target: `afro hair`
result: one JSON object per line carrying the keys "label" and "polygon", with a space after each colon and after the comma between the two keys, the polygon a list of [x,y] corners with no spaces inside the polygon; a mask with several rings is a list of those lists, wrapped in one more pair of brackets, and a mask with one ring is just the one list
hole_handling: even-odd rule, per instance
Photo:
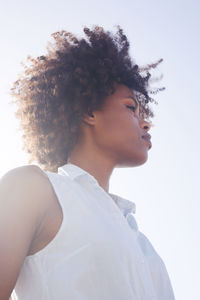
{"label": "afro hair", "polygon": [[84,114],[99,109],[102,105],[105,98],[115,92],[115,84],[123,84],[133,90],[140,104],[140,109],[141,117],[147,120],[155,115],[147,103],[151,102],[158,103],[148,94],[155,94],[159,91],[165,89],[164,87],[152,91],[149,87],[150,69],[154,68],[164,59],[159,59],[156,63],[150,64],[144,67],[140,67],[134,63],[129,54],[129,43],[127,38],[120,26],[117,26],[117,32],[114,34],[98,26],[93,26],[92,30],[84,26],[85,38],[78,38],[70,32],[63,30],[52,34],[53,42],[48,45],[47,50],[47,54],[36,58],[28,56],[23,72],[14,83],[11,89],[11,94],[16,99],[11,103],[16,103],[17,107],[15,115],[20,121],[20,127],[23,132],[23,147],[29,155],[29,163],[35,161],[40,165],[42,169],[57,172],[58,167],[67,163],[70,152],[76,143],[79,136],[81,122]]}

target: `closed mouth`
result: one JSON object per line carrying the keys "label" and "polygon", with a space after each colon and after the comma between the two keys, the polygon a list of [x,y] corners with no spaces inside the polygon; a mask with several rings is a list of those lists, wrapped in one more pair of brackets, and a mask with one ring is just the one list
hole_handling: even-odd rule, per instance
{"label": "closed mouth", "polygon": [[146,143],[147,141],[147,143],[149,147],[150,150],[152,148],[152,144],[150,140],[150,137],[146,136],[141,137],[143,138]]}

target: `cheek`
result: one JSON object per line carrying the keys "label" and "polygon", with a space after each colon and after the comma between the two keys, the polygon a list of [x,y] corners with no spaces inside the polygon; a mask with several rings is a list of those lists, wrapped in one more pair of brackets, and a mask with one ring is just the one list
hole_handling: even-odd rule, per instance
{"label": "cheek", "polygon": [[137,119],[129,114],[124,114],[116,114],[108,117],[104,116],[96,129],[95,135],[96,143],[99,149],[101,149],[109,154],[115,161],[119,166],[137,166],[142,164],[146,162],[147,158],[147,148],[141,137],[141,129]]}
{"label": "cheek", "polygon": [[117,143],[124,143],[128,144],[129,143],[131,144],[136,142],[139,138],[139,126],[137,121],[136,118],[132,117],[131,114],[125,114],[119,113],[109,116],[104,116],[102,120],[99,134],[101,134],[101,137],[108,143],[116,144]]}

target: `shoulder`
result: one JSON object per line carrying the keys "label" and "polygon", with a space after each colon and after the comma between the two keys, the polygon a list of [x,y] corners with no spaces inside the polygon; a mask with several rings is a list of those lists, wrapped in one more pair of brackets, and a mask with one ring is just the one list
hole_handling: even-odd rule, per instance
{"label": "shoulder", "polygon": [[29,180],[30,178],[30,177],[37,174],[39,176],[41,176],[45,178],[45,173],[39,166],[35,165],[23,165],[9,170],[1,177],[0,182],[5,182],[9,180],[20,180],[20,178],[24,178],[23,179],[28,175]]}
{"label": "shoulder", "polygon": [[22,165],[24,166],[17,167],[10,170],[5,173],[0,179],[0,185],[9,186],[18,186],[22,187],[22,185],[25,190],[27,186],[27,184],[29,188],[32,186],[36,187],[37,185],[41,185],[42,187],[47,185],[48,187],[48,178],[46,174],[39,166],[35,165]]}
{"label": "shoulder", "polygon": [[36,165],[24,165],[19,167],[14,168],[5,173],[0,179],[0,198],[3,199],[3,203],[6,200],[7,205],[18,205],[25,209],[31,209],[34,211],[38,211],[39,214],[45,213],[45,209],[47,208],[49,199],[52,194],[52,189],[48,177],[44,171],[40,167]]}

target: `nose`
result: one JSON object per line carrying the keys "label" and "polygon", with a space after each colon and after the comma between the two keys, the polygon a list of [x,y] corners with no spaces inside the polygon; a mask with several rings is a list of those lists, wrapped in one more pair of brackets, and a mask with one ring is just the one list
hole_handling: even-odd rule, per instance
{"label": "nose", "polygon": [[141,128],[145,130],[147,133],[149,131],[152,125],[151,121],[147,121],[143,119],[141,119],[140,124]]}

